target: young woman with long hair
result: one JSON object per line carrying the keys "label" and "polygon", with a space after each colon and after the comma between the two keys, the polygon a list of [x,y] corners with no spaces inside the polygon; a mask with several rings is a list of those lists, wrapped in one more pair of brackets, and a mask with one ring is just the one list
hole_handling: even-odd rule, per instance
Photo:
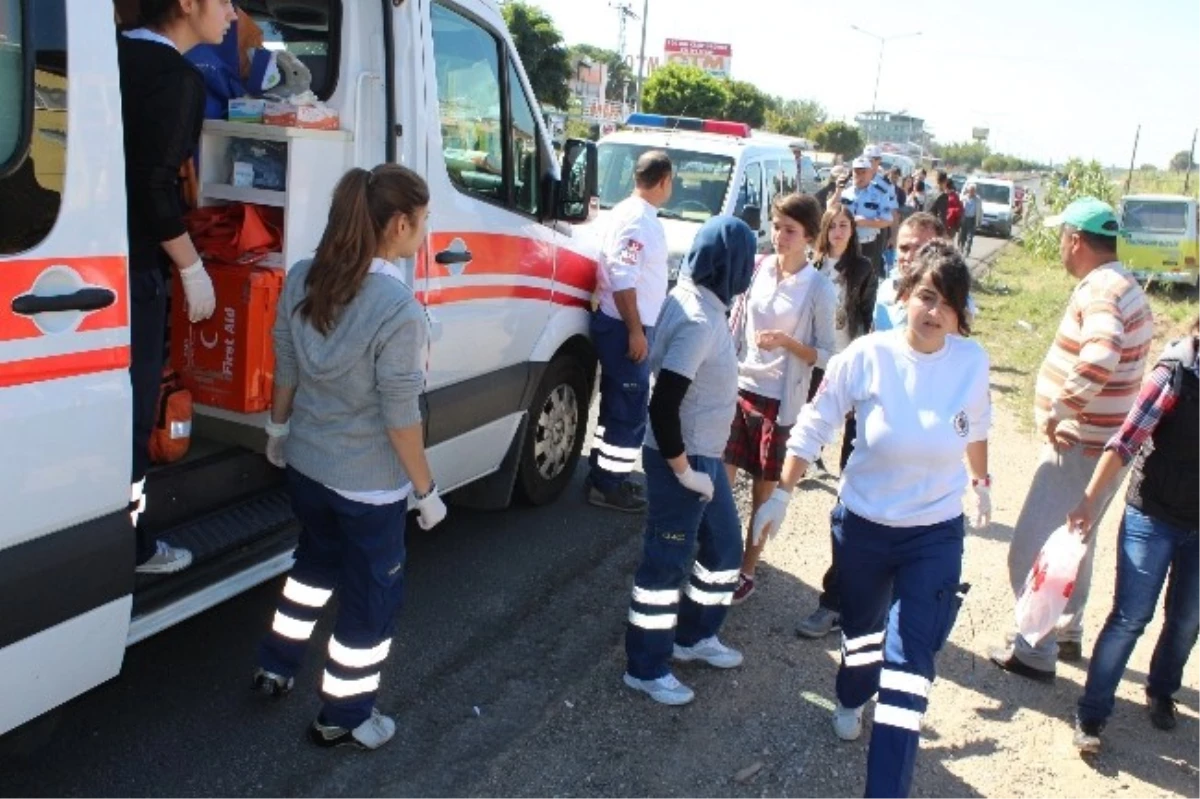
{"label": "young woman with long hair", "polygon": [[[820,227],[821,209],[816,199],[808,195],[794,194],[778,196],[771,207],[773,253],[760,261],[748,291],[738,299],[731,314],[731,327],[739,359],[737,407],[724,457],[730,483],[734,482],[739,468],[752,477],[752,503],[754,510],[771,495],[779,478],[787,435],[807,398],[814,368],[823,367],[835,348],[836,291],[830,280],[809,261],[808,250]],[[753,537],[748,528],[738,587],[732,601],[739,604],[755,591],[755,571],[766,542]]]}
{"label": "young woman with long hair", "polygon": [[352,169],[334,190],[327,226],[312,260],[296,263],[287,276],[273,331],[276,358],[275,383],[266,454],[271,463],[287,470],[287,485],[301,532],[293,569],[284,586],[270,632],[263,641],[253,687],[278,697],[289,692],[323,607],[337,590],[340,604],[320,689],[324,705],[309,731],[309,738],[323,747],[349,744],[375,750],[393,737],[396,723],[374,706],[403,588],[405,516],[410,505],[419,510],[419,526],[428,530],[447,515],[426,459],[419,400],[424,384],[428,342],[428,319],[394,262],[415,256],[424,241],[429,191],[422,178],[405,167],[387,163],[372,170]]}

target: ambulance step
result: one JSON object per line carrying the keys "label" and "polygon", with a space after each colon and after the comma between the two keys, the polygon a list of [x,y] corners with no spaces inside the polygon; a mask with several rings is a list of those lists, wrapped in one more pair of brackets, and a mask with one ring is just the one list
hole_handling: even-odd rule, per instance
{"label": "ambulance step", "polygon": [[239,447],[227,447],[195,459],[153,469],[147,477],[147,504],[143,522],[149,530],[160,534],[207,514],[226,508],[233,502],[237,502],[283,485],[285,472],[272,466],[261,454]]}
{"label": "ambulance step", "polygon": [[282,487],[264,492],[218,511],[161,532],[159,537],[171,544],[189,549],[193,555],[193,564],[187,569],[172,575],[138,575],[134,595],[134,616],[142,615],[239,573],[259,562],[294,548],[298,530],[286,490]]}

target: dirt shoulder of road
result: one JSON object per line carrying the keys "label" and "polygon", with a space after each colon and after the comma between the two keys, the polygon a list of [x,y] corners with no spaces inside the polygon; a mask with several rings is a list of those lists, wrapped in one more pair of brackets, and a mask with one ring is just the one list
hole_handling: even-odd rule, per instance
{"label": "dirt shoulder of road", "polygon": [[[813,608],[829,555],[828,513],[836,496],[833,482],[808,482],[792,504],[786,532],[767,549],[758,594],[731,612],[721,637],[746,653],[744,667],[727,673],[682,666],[676,673],[696,689],[697,700],[686,708],[668,709],[622,687],[623,623],[636,550],[624,550],[625,578],[617,584],[592,586],[612,593],[596,612],[578,621],[591,630],[560,630],[567,641],[575,634],[606,642],[578,672],[550,679],[532,672],[522,693],[545,703],[539,719],[505,740],[458,787],[470,795],[858,796],[863,793],[869,725],[858,743],[836,741],[828,724],[839,652],[836,635],[814,643],[795,637],[794,622]],[[986,659],[986,648],[1000,642],[1011,621],[1013,601],[1006,569],[1007,545],[1036,457],[1037,443],[1021,430],[1013,414],[999,405],[991,438],[996,514],[990,530],[969,536],[963,577],[974,585],[949,642],[938,659],[939,674],[924,722],[913,796],[1197,796],[1198,786],[1197,674],[1193,657],[1180,698],[1180,725],[1172,734],[1150,726],[1140,695],[1161,620],[1157,617],[1139,642],[1120,690],[1101,756],[1085,761],[1073,749],[1071,719],[1088,664],[1060,665],[1055,686],[1038,685],[999,670]],[[1112,602],[1117,513],[1111,513],[1102,526],[1084,644],[1087,655]]]}

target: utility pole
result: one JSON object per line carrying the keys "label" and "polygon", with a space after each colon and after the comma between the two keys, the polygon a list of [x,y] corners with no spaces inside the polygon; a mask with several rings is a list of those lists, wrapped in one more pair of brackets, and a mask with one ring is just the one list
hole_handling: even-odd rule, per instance
{"label": "utility pole", "polygon": [[647,34],[649,0],[644,0],[642,16],[642,28],[636,87],[636,101],[635,106],[637,111],[641,111],[642,107],[642,91],[644,74],[646,42]]}
{"label": "utility pole", "polygon": [[1131,184],[1134,167],[1135,165],[1138,143],[1140,136],[1140,125],[1139,123],[1135,135],[1135,139],[1132,152],[1129,170],[1125,187],[1125,193],[1128,194],[1131,189]]}
{"label": "utility pole", "polygon": [[[626,53],[627,35],[627,24],[630,19],[637,20],[641,18],[633,11],[630,2],[618,2],[614,0],[610,0],[609,5],[616,10],[619,16],[619,27],[618,50],[619,60],[624,63]],[[622,104],[624,113],[624,107],[628,102],[628,80],[623,80],[622,85]]]}
{"label": "utility pole", "polygon": [[1196,143],[1197,139],[1197,134],[1200,130],[1194,130],[1193,140],[1191,145],[1188,163],[1186,166],[1184,187],[1183,191],[1185,195],[1188,193],[1190,182],[1190,175],[1191,167],[1194,161]]}
{"label": "utility pole", "polygon": [[880,42],[880,47],[877,65],[877,71],[872,103],[871,109],[872,113],[876,111],[878,91],[880,81],[885,43],[890,40],[922,35],[922,31],[886,36],[882,36],[871,32],[856,25],[850,25],[851,28],[863,34],[876,39]]}

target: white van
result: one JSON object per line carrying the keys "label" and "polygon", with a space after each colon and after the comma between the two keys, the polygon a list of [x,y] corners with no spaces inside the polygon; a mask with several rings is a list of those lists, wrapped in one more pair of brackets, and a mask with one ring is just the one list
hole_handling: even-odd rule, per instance
{"label": "white van", "polygon": [[659,210],[668,243],[670,280],[676,280],[679,267],[701,225],[714,215],[731,214],[744,218],[757,232],[760,252],[768,252],[771,246],[769,208],[776,195],[798,191],[796,158],[790,149],[780,141],[751,138],[750,127],[741,123],[633,113],[626,122],[628,129],[602,138],[598,143],[599,161],[598,188],[601,220],[606,211],[633,193],[633,168],[639,156],[647,150],[664,150],[670,157],[675,168],[673,194],[668,204]]}
{"label": "white van", "polygon": [[[193,567],[169,577],[134,576],[134,533],[130,523],[131,413],[126,208],[114,7],[104,0],[3,0],[0,14],[0,509],[0,734],[115,676],[130,645],[290,569],[296,533],[280,472],[262,457],[264,416],[198,406],[188,458],[149,474],[145,520],[160,537],[194,551]],[[436,481],[472,506],[504,507],[515,492],[534,504],[552,501],[569,481],[582,444],[596,359],[586,332],[597,257],[570,223],[586,219],[595,179],[595,146],[574,140],[565,144],[562,174],[525,74],[494,0],[241,0],[238,5],[262,26],[269,46],[287,48],[311,67],[315,92],[340,114],[341,131],[320,131],[220,122],[206,122],[201,147],[201,204],[246,200],[284,209],[284,264],[311,255],[325,223],[332,186],[347,168],[395,160],[426,176],[432,192],[428,245],[406,269],[433,326],[428,382],[423,400],[427,442]],[[247,138],[282,142],[290,151],[286,191],[234,186],[222,155],[234,140]]]}
{"label": "white van", "polygon": [[[965,178],[966,185],[974,185],[983,204],[982,220],[976,232],[981,234],[988,233],[1006,239],[1011,238],[1014,222],[1014,211],[1013,207],[1015,192],[1013,181],[975,176]],[[961,195],[966,186],[959,188]]]}

